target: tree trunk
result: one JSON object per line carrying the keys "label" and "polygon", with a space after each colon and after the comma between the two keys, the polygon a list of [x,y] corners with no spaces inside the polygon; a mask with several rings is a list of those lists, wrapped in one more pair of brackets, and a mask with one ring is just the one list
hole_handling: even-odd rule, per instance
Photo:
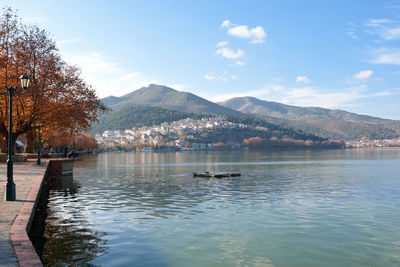
{"label": "tree trunk", "polygon": [[[12,154],[10,155],[14,155],[15,153],[16,139],[17,141],[18,136],[13,136],[12,143]],[[7,153],[8,153],[8,136],[5,141],[5,146],[6,148],[4,152]]]}
{"label": "tree trunk", "polygon": [[35,146],[36,135],[34,131],[35,130],[31,130],[26,133],[26,138],[25,153],[33,153],[34,146]]}
{"label": "tree trunk", "polygon": [[7,153],[7,143],[5,138],[1,137],[0,138],[0,153]]}

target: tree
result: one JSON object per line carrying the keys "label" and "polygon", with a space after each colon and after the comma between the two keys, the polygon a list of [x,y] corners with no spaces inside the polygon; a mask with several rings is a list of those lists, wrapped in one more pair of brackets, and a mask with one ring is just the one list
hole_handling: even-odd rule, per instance
{"label": "tree", "polygon": [[98,144],[96,140],[92,135],[88,134],[79,134],[75,136],[76,141],[76,149],[79,150],[85,150],[89,149],[92,150],[96,150],[99,148]]}
{"label": "tree", "polygon": [[252,147],[261,147],[265,145],[265,139],[264,139],[260,137],[253,137],[245,139],[244,138],[243,143],[244,145]]}
{"label": "tree", "polygon": [[43,138],[45,141],[46,147],[50,148],[65,147],[72,145],[73,141],[73,135],[70,134],[65,132],[59,131],[55,131],[51,132],[47,132],[43,137]]}
{"label": "tree", "polygon": [[[34,26],[20,23],[17,16],[9,7],[3,10],[0,23],[0,84],[4,89],[4,86],[15,86],[19,85],[18,77],[26,71],[31,78],[30,85],[25,94],[14,96],[13,124],[13,140],[33,129],[32,121],[46,121],[45,131],[55,130],[66,132],[77,132],[89,130],[92,122],[96,121],[100,114],[108,110],[97,96],[93,88],[81,78],[81,73],[78,67],[69,65],[62,60],[54,42],[46,31]],[[8,96],[0,96],[0,135],[8,139]]]}

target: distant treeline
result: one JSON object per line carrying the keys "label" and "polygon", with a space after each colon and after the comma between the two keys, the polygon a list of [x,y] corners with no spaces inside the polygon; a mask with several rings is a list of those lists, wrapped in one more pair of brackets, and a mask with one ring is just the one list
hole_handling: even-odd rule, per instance
{"label": "distant treeline", "polygon": [[264,127],[269,129],[270,131],[266,133],[256,136],[269,138],[274,136],[283,138],[286,137],[295,139],[306,140],[320,141],[320,142],[328,140],[313,134],[304,132],[300,130],[295,130],[291,128],[287,128],[261,120],[256,119],[248,117],[226,116],[227,121],[237,123],[241,123],[251,127]]}
{"label": "distant treeline", "polygon": [[244,139],[242,144],[251,148],[277,148],[281,147],[308,148],[340,148],[345,146],[345,144],[342,140],[334,141],[330,141],[326,140],[322,141],[312,140],[298,140],[290,138],[282,138],[282,139],[275,137],[270,138],[252,137],[253,138]]}
{"label": "distant treeline", "polygon": [[215,128],[217,129],[207,129],[201,133],[194,134],[194,138],[189,142],[200,143],[237,143],[242,144],[247,139],[256,138],[260,138],[264,140],[268,140],[272,138],[279,138],[279,140],[285,140],[289,139],[294,140],[302,140],[303,142],[309,140],[313,142],[323,142],[328,140],[312,135],[306,135],[300,134],[296,132],[285,129],[274,129],[269,131],[265,131],[257,130],[253,128],[239,128],[227,129],[225,128],[221,129]]}

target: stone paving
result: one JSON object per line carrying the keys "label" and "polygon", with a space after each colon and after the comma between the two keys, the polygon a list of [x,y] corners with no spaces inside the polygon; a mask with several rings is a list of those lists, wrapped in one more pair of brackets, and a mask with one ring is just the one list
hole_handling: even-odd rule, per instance
{"label": "stone paving", "polygon": [[7,179],[7,165],[4,163],[0,163],[0,266],[18,266],[16,254],[10,242],[10,231],[14,221],[26,201],[28,194],[40,174],[43,177],[44,170],[47,166],[47,162],[38,167],[35,160],[23,163],[14,163],[14,181],[16,185],[16,201],[4,201],[4,196],[5,182]]}

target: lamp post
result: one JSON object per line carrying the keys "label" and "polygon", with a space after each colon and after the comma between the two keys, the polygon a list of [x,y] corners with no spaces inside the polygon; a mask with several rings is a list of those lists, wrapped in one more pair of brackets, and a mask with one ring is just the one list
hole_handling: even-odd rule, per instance
{"label": "lamp post", "polygon": [[37,161],[37,165],[40,165],[41,163],[41,156],[40,158],[41,152],[41,136],[40,131],[41,127],[44,127],[45,126],[45,122],[43,120],[42,124],[36,124],[35,120],[33,123],[33,127],[38,129],[38,152]]}
{"label": "lamp post", "polygon": [[73,150],[75,153],[76,149],[76,136],[74,131],[73,136]]}
{"label": "lamp post", "polygon": [[0,92],[1,95],[9,94],[9,122],[8,145],[8,149],[7,172],[7,178],[5,194],[5,201],[16,201],[16,191],[15,184],[13,180],[13,153],[12,130],[13,126],[12,121],[12,112],[13,96],[23,94],[26,90],[29,85],[30,77],[25,73],[19,77],[21,83],[21,87],[25,90],[21,93],[17,92],[18,87],[5,86],[5,91]]}

